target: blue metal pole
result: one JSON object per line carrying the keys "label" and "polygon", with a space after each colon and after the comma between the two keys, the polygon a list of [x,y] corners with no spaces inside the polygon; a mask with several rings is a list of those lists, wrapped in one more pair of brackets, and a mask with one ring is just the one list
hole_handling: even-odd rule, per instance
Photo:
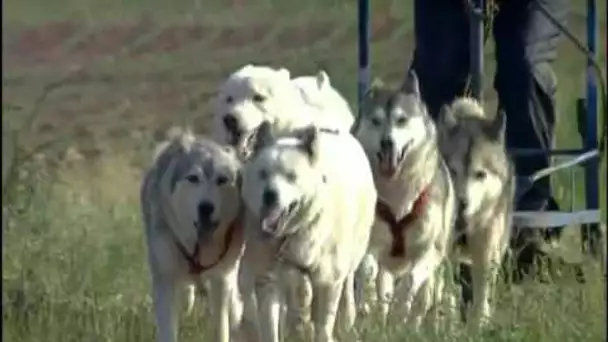
{"label": "blue metal pole", "polygon": [[[598,102],[597,95],[597,86],[594,72],[591,60],[587,61],[586,86],[587,112],[586,123],[586,130],[584,140],[585,149],[588,151],[598,148],[597,139]],[[599,208],[599,159],[594,159],[585,165],[585,192],[587,209],[594,210]],[[596,0],[587,0],[587,46],[590,52],[595,55],[597,47],[597,21]],[[599,228],[589,226],[585,235],[588,235],[590,245],[588,247],[593,254],[597,241],[593,241],[598,232],[594,232]]]}
{"label": "blue metal pole", "polygon": [[358,0],[358,62],[359,66],[358,75],[358,107],[360,111],[363,98],[369,87],[371,74],[370,67],[370,41],[371,37],[370,28],[370,0]]}
{"label": "blue metal pole", "polygon": [[483,13],[485,6],[485,0],[472,0],[473,8],[471,8],[470,17],[470,36],[471,40],[470,47],[470,56],[471,88],[472,96],[481,101],[483,96],[484,57],[484,36]]}

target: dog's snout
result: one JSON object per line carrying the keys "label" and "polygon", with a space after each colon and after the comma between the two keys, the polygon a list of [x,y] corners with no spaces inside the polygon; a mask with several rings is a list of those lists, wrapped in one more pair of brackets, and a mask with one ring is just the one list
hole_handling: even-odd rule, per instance
{"label": "dog's snout", "polygon": [[394,145],[393,141],[389,138],[383,138],[380,142],[380,146],[383,151],[392,151],[394,147]]}
{"label": "dog's snout", "polygon": [[264,206],[269,207],[271,207],[277,204],[278,200],[278,194],[276,190],[270,189],[266,189],[263,194],[263,198],[262,199]]}
{"label": "dog's snout", "polygon": [[223,117],[223,123],[225,127],[229,132],[236,133],[239,131],[238,122],[237,118],[234,115],[230,114],[225,114]]}
{"label": "dog's snout", "polygon": [[468,201],[466,197],[464,196],[457,196],[458,207],[460,211],[464,211],[466,209],[468,205]]}
{"label": "dog's snout", "polygon": [[203,219],[209,219],[213,213],[215,209],[214,205],[209,202],[205,201],[198,204],[198,213],[200,218]]}

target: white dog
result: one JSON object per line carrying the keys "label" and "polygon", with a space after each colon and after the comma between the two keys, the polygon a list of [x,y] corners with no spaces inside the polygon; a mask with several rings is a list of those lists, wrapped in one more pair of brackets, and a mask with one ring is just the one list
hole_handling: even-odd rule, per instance
{"label": "white dog", "polygon": [[238,293],[237,278],[239,261],[244,249],[244,240],[241,216],[240,195],[238,184],[240,165],[236,153],[229,147],[223,147],[209,140],[195,138],[191,133],[180,133],[158,147],[153,165],[146,174],[141,187],[141,202],[152,282],[155,317],[158,330],[157,341],[162,342],[176,342],[178,306],[177,294],[188,284],[198,284],[207,280],[210,284],[213,315],[214,341],[230,342],[230,332],[239,322],[243,310]]}
{"label": "white dog", "polygon": [[214,137],[217,141],[237,147],[246,157],[249,152],[248,147],[254,131],[265,119],[271,123],[275,132],[287,132],[292,129],[313,122],[317,123],[324,127],[340,130],[348,131],[352,125],[353,117],[343,99],[331,85],[328,77],[324,72],[315,77],[302,77],[292,80],[289,72],[286,68],[277,69],[249,64],[232,73],[219,87],[214,106]]}
{"label": "white dog", "polygon": [[[354,273],[366,252],[373,222],[376,193],[371,170],[362,147],[349,133],[326,132],[311,125],[284,137],[274,138],[270,124],[266,122],[258,129],[253,155],[244,166],[242,194],[246,209],[246,248],[241,269],[244,293],[254,290],[259,312],[249,305],[248,314],[258,315],[261,342],[278,342],[279,321],[282,296],[291,290],[289,311],[312,306],[312,321],[314,325],[315,341],[334,341],[334,327],[337,313],[343,337],[353,326],[356,313],[354,299]],[[310,281],[302,281],[302,276]],[[302,274],[294,278],[293,274]]]}
{"label": "white dog", "polygon": [[351,108],[346,100],[333,86],[329,77],[325,71],[321,70],[315,76],[300,76],[292,79],[292,82],[300,89],[302,96],[306,102],[321,109],[326,113],[331,113],[331,115],[324,115],[322,118],[324,121],[323,126],[339,127],[350,130],[354,123],[354,119]]}

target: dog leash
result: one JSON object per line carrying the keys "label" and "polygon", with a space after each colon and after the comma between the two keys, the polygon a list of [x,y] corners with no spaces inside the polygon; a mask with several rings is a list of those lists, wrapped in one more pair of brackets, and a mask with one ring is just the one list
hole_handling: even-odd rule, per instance
{"label": "dog leash", "polygon": [[517,181],[516,202],[529,190],[530,190],[535,182],[560,170],[572,167],[585,162],[598,156],[600,152],[598,149],[594,149],[562,163],[549,167],[539,170],[531,175],[525,176],[517,177]]}

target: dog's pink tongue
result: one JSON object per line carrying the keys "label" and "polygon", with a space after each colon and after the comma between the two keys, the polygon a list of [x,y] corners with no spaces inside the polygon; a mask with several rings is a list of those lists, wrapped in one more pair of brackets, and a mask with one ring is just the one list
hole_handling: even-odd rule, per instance
{"label": "dog's pink tongue", "polygon": [[386,176],[390,176],[394,174],[395,170],[395,165],[393,162],[392,158],[384,158],[380,164],[380,170],[382,174]]}
{"label": "dog's pink tongue", "polygon": [[265,231],[275,231],[277,228],[281,215],[281,211],[279,210],[274,210],[270,212],[262,219],[262,229]]}

